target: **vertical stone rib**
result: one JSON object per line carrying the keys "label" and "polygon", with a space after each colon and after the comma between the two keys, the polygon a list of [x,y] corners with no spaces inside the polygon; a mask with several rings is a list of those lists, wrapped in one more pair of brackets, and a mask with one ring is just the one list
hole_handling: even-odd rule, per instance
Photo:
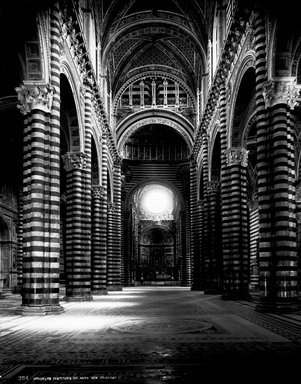
{"label": "vertical stone rib", "polygon": [[86,157],[86,166],[84,171],[82,184],[83,186],[82,209],[82,218],[83,244],[83,255],[86,261],[86,284],[91,286],[91,215],[92,193],[91,191],[92,185],[91,153],[92,149],[92,125],[91,120],[92,106],[91,97],[92,99],[91,81],[87,76],[84,80],[84,99],[85,101],[84,108],[85,113],[84,118],[85,125],[84,146],[84,150]]}
{"label": "vertical stone rib", "polygon": [[50,273],[51,284],[50,293],[56,303],[59,303],[59,270],[60,248],[60,67],[61,45],[61,36],[59,16],[59,7],[58,2],[55,2],[51,11],[50,24],[50,81],[53,91],[52,98],[49,143],[49,180],[49,219],[48,223],[49,233],[49,251],[52,267]]}

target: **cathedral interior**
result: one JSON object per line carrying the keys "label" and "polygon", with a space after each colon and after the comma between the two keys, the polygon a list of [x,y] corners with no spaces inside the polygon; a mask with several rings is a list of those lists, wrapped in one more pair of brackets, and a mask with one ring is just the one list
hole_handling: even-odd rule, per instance
{"label": "cathedral interior", "polygon": [[[301,175],[301,28],[294,2],[289,0],[280,6],[271,1],[231,0],[12,0],[0,2],[1,71],[0,75],[0,291],[1,383],[29,383],[46,380],[58,383],[91,381],[99,383],[194,383],[193,374],[211,384],[204,360],[213,372],[216,364],[227,377],[231,367],[241,375],[264,362],[274,376],[262,375],[268,383],[282,383],[297,365],[296,356],[301,353]],[[70,367],[55,378],[46,367],[63,365]],[[85,375],[76,371],[74,361],[82,361],[85,354]],[[252,351],[239,366],[232,362],[246,350]],[[71,317],[82,319],[78,329]],[[250,373],[248,384],[258,379]],[[35,340],[35,347],[28,347],[31,340]],[[233,376],[232,383],[242,382]]]}

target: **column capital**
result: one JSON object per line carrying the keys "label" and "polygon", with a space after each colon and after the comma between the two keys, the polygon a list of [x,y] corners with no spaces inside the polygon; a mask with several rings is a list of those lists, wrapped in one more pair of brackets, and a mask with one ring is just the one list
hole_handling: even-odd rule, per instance
{"label": "column capital", "polygon": [[95,198],[104,198],[105,196],[105,188],[103,186],[99,185],[92,185],[92,190],[91,188],[92,194],[92,196]]}
{"label": "column capital", "polygon": [[248,163],[248,153],[249,151],[244,148],[240,147],[234,147],[227,149],[225,152],[226,156],[226,160],[227,166],[238,164],[244,167],[247,167]]}
{"label": "column capital", "polygon": [[204,209],[204,200],[202,199],[198,199],[200,200],[197,200],[196,204],[200,211],[203,211]]}
{"label": "column capital", "polygon": [[213,192],[215,193],[219,191],[220,186],[220,182],[218,181],[208,181],[206,184],[207,191],[209,192]]}
{"label": "column capital", "polygon": [[115,203],[108,201],[108,211],[110,212],[114,212],[116,207],[115,208]]}
{"label": "column capital", "polygon": [[122,160],[123,161],[121,157],[117,156],[113,159],[115,160],[113,162],[114,168],[119,167],[121,167],[122,164]]}
{"label": "column capital", "polygon": [[87,154],[83,152],[67,152],[66,154],[62,156],[63,158],[66,171],[69,171],[73,169],[86,169]]}
{"label": "column capital", "polygon": [[258,200],[250,199],[248,199],[247,204],[249,208],[250,211],[254,211],[258,209]]}
{"label": "column capital", "polygon": [[264,100],[265,100],[266,108],[272,107],[277,104],[287,104],[292,110],[297,104],[297,97],[298,99],[300,89],[298,88],[296,83],[296,79],[294,78],[284,78],[271,80],[264,84],[262,89]]}
{"label": "column capital", "polygon": [[50,113],[50,109],[51,110],[54,91],[54,87],[49,84],[42,82],[28,82],[24,81],[20,86],[15,88],[18,95],[18,99],[19,103],[17,107],[20,111],[24,115],[31,112],[34,109],[38,109],[47,113]]}

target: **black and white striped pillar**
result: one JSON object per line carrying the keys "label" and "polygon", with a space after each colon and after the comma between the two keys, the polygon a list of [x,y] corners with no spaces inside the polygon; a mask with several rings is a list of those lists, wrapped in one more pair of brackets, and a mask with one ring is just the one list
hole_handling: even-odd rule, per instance
{"label": "black and white striped pillar", "polygon": [[67,173],[66,200],[66,258],[65,262],[66,282],[66,301],[92,301],[91,288],[91,257],[87,256],[86,239],[86,229],[82,222],[87,216],[82,212],[86,209],[85,192],[85,176],[87,155],[82,152],[70,152],[63,156],[65,167]]}
{"label": "black and white striped pillar", "polygon": [[23,186],[23,246],[22,269],[22,306],[16,311],[23,315],[45,315],[51,313],[59,313],[64,310],[59,304],[59,196],[57,192],[59,188],[59,176],[56,165],[60,162],[57,150],[59,140],[51,124],[51,111],[54,89],[50,84],[24,82],[17,90],[20,110],[25,116],[24,147]]}
{"label": "black and white striped pillar", "polygon": [[246,174],[248,162],[248,151],[244,148],[230,148],[226,151],[227,161],[227,168],[224,173],[223,182],[222,219],[222,241],[223,263],[223,281],[222,298],[226,299],[247,298],[249,294],[249,283],[250,279],[249,262],[249,224],[247,194],[247,183]]}
{"label": "black and white striped pillar", "polygon": [[92,279],[92,295],[104,295],[108,293],[106,287],[106,262],[107,264],[106,252],[104,252],[104,246],[106,250],[106,237],[104,242],[103,236],[106,231],[106,225],[103,219],[104,212],[102,210],[104,205],[103,202],[105,195],[104,187],[99,185],[93,185],[92,188],[92,259],[91,263]]}

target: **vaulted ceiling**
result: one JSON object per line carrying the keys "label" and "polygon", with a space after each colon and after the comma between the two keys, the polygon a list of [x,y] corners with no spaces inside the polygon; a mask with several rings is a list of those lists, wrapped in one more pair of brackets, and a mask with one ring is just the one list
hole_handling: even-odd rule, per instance
{"label": "vaulted ceiling", "polygon": [[102,60],[103,67],[111,88],[113,99],[122,85],[139,73],[157,72],[171,74],[176,77],[190,89],[192,93],[196,94],[196,90],[200,86],[202,75],[206,71],[205,64],[205,55],[207,48],[207,26],[206,17],[210,12],[207,5],[214,2],[200,0],[102,0],[101,5],[102,20],[101,24]]}

